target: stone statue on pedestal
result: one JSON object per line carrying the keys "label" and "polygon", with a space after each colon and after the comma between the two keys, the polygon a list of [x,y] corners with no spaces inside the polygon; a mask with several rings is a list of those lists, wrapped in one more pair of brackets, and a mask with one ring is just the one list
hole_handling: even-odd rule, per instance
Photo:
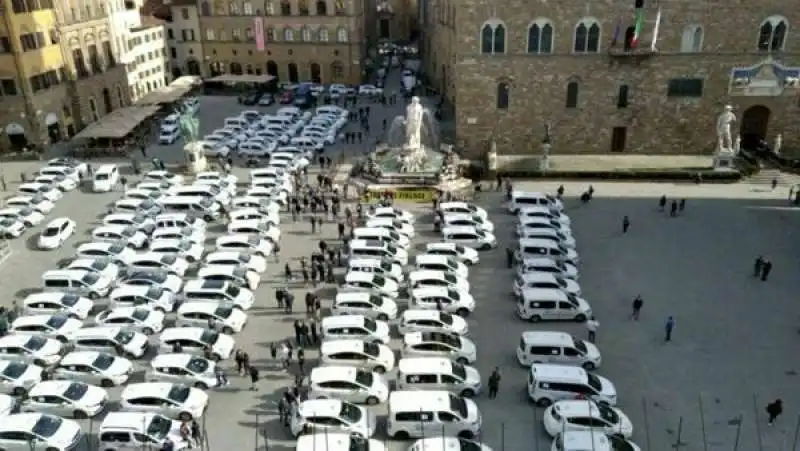
{"label": "stone statue on pedestal", "polygon": [[727,152],[729,153],[733,151],[733,144],[731,132],[731,124],[736,121],[736,116],[732,111],[733,109],[731,105],[726,105],[724,108],[722,113],[717,117],[716,125],[717,139],[718,137],[717,148],[718,152]]}
{"label": "stone statue on pedestal", "polygon": [[780,151],[782,146],[782,134],[779,133],[776,137],[775,140],[774,147],[773,145],[773,150],[776,155],[780,155]]}
{"label": "stone statue on pedestal", "polygon": [[486,157],[487,159],[487,167],[488,171],[493,172],[497,170],[497,155],[496,142],[493,137],[492,139],[490,139]]}
{"label": "stone statue on pedestal", "polygon": [[733,149],[734,153],[738,154],[741,149],[741,135],[737,135],[736,140],[735,138]]}

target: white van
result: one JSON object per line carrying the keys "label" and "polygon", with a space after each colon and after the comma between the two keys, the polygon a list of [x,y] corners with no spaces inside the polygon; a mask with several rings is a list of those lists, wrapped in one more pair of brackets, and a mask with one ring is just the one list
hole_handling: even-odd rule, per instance
{"label": "white van", "polygon": [[196,196],[208,198],[221,204],[226,205],[230,203],[231,199],[230,193],[226,190],[221,189],[216,186],[205,184],[195,184],[191,185],[184,185],[174,188],[173,193],[174,196],[184,196],[189,197]]}
{"label": "white van", "polygon": [[234,128],[248,129],[250,126],[249,122],[245,118],[237,116],[238,117],[229,117],[224,120],[224,127],[233,129]]}
{"label": "white van", "polygon": [[582,451],[586,450],[601,451],[614,451],[618,450],[641,451],[641,448],[621,435],[603,432],[598,430],[566,430],[556,436],[551,445],[550,451]]}
{"label": "white van", "polygon": [[170,129],[163,129],[163,127],[159,133],[158,141],[160,145],[170,145],[174,143],[179,139],[180,135],[180,131],[178,128]]}
{"label": "white van", "polygon": [[213,221],[221,215],[219,203],[210,198],[199,196],[170,196],[162,199],[160,202],[164,209],[169,212],[180,213],[189,213],[200,216],[205,222],[209,222]]}
{"label": "white van", "polygon": [[168,131],[179,130],[179,126],[180,116],[179,114],[170,114],[164,118],[161,122],[160,127],[161,131]]}
{"label": "white van", "polygon": [[563,262],[569,262],[573,264],[578,264],[580,260],[578,255],[575,249],[571,249],[557,242],[547,239],[528,238],[519,240],[518,247],[514,254],[517,261],[533,257],[544,257]]}
{"label": "white van", "polygon": [[155,228],[184,228],[189,227],[201,231],[206,231],[207,223],[191,214],[187,213],[166,213],[164,214],[159,214],[155,219]]}
{"label": "white van", "polygon": [[406,250],[385,242],[374,240],[355,239],[351,241],[350,248],[350,258],[371,258],[388,259],[397,264],[404,266],[408,264],[408,254]]}
{"label": "white van", "polygon": [[527,389],[530,399],[539,406],[546,407],[560,400],[575,399],[579,396],[601,402],[605,402],[613,406],[617,404],[617,392],[612,382],[606,378],[588,372],[582,368],[561,365],[547,364],[532,364],[527,383]]}
{"label": "white van", "polygon": [[396,382],[396,390],[443,390],[454,393],[466,398],[473,397],[481,392],[481,377],[477,369],[471,366],[456,363],[447,358],[431,357],[419,357],[417,358],[402,358],[398,363],[398,370]]}
{"label": "white van", "polygon": [[566,332],[544,331],[524,331],[521,337],[519,346],[516,351],[518,362],[525,367],[535,363],[548,363],[581,366],[588,370],[592,370],[600,366],[602,360],[599,349],[594,344],[575,338]]}
{"label": "white van", "polygon": [[90,271],[82,270],[50,270],[44,273],[42,277],[44,288],[48,291],[52,291],[72,293],[94,300],[108,295],[113,285],[114,280],[102,274]]}
{"label": "white van", "polygon": [[387,435],[394,440],[406,440],[412,437],[417,438],[432,436],[456,436],[468,439],[479,434],[482,426],[482,416],[475,402],[458,396],[446,391],[394,391],[389,396],[388,416],[386,421]]}
{"label": "white van", "polygon": [[535,192],[513,191],[511,194],[511,199],[507,204],[507,209],[509,213],[517,214],[521,208],[537,206],[544,206],[549,207],[557,211],[563,211],[563,205],[561,201],[554,196],[545,193]]}
{"label": "white van", "polygon": [[353,230],[353,235],[355,239],[371,240],[375,240],[384,242],[398,246],[406,250],[410,245],[410,241],[408,237],[397,232],[386,228],[374,227],[358,227]]}
{"label": "white van", "polygon": [[118,166],[114,164],[106,164],[99,167],[95,172],[93,176],[93,183],[92,188],[93,192],[110,192],[119,182],[120,176]]}
{"label": "white van", "polygon": [[592,308],[585,299],[571,295],[559,289],[549,289],[533,288],[523,290],[517,302],[517,313],[520,318],[533,322],[539,322],[545,320],[573,320],[582,323],[592,316]]}

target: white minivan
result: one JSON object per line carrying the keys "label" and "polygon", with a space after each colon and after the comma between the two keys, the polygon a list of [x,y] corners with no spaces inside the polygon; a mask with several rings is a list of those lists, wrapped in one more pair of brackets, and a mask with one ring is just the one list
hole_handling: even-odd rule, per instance
{"label": "white minivan", "polygon": [[480,393],[482,384],[480,374],[476,368],[454,362],[449,359],[440,357],[419,357],[415,358],[402,358],[398,363],[398,370],[395,387],[399,390],[445,390],[459,395],[466,398],[472,397]]}
{"label": "white minivan", "polygon": [[405,391],[401,390],[390,393],[388,415],[386,422],[386,431],[388,436],[395,440],[406,440],[410,438],[420,438],[434,436],[456,436],[468,439],[479,434],[482,426],[482,416],[475,402],[458,396],[446,391]]}
{"label": "white minivan", "polygon": [[527,385],[528,394],[531,400],[538,405],[544,407],[548,406],[559,400],[572,399],[579,397],[587,398],[599,402],[605,402],[613,406],[617,404],[617,394],[614,384],[606,378],[588,372],[582,368],[562,365],[546,364],[532,364],[530,370]]}
{"label": "white minivan", "polygon": [[602,360],[599,349],[592,343],[577,339],[566,332],[544,331],[524,331],[521,336],[520,343],[516,351],[517,359],[520,364],[527,367],[535,363],[548,363],[581,366],[588,370],[592,370],[600,366]]}
{"label": "white minivan", "polygon": [[353,235],[356,239],[371,240],[375,240],[398,246],[403,249],[407,249],[410,245],[410,240],[407,236],[386,228],[378,227],[358,227],[353,230]]}
{"label": "white minivan", "polygon": [[541,288],[523,289],[517,303],[517,313],[520,318],[534,322],[539,322],[545,320],[573,320],[582,323],[592,316],[592,308],[585,299],[571,295],[560,289]]}

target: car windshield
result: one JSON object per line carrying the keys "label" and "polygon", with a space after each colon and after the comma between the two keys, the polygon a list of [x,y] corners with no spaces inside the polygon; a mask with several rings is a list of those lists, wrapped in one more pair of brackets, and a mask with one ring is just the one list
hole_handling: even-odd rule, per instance
{"label": "car windshield", "polygon": [[219,338],[219,333],[215,331],[209,330],[204,330],[200,337],[200,341],[205,344],[213,344],[217,342]]}
{"label": "car windshield", "polygon": [[48,340],[41,336],[31,336],[23,346],[26,350],[34,351],[42,349],[46,344]]}
{"label": "car windshield", "polygon": [[169,433],[172,426],[172,420],[160,415],[155,415],[148,426],[146,431],[148,436],[156,441],[160,441],[167,437]]}
{"label": "car windshield", "polygon": [[9,379],[16,379],[20,377],[27,370],[28,366],[27,364],[20,362],[10,362],[5,368],[2,372],[3,376]]}
{"label": "car windshield", "polygon": [[32,428],[31,432],[35,435],[42,438],[49,438],[56,434],[63,422],[62,418],[50,415],[42,415]]}
{"label": "car windshield", "polygon": [[460,294],[455,290],[448,290],[448,296],[451,300],[455,301],[459,301],[460,299]]}
{"label": "car windshield", "polygon": [[476,235],[480,237],[480,238],[484,238],[486,237],[486,233],[482,230],[480,230],[476,229],[475,231]]}
{"label": "car windshield", "polygon": [[394,254],[392,255],[397,254],[397,250],[398,251],[396,247],[387,244],[386,247],[389,253]]}
{"label": "car windshield", "polygon": [[380,353],[380,349],[378,345],[374,343],[370,343],[364,342],[363,345],[363,352],[367,355],[373,357],[378,357]]}
{"label": "car windshield", "polygon": [[249,263],[251,260],[251,256],[247,254],[241,253],[239,254],[238,255],[238,261],[242,263]]}
{"label": "car windshield", "polygon": [[453,258],[447,258],[446,261],[447,266],[453,269],[457,269],[458,267],[458,261]]}
{"label": "car windshield", "polygon": [[391,263],[386,261],[382,261],[379,266],[384,272],[391,272],[391,271],[393,268],[393,264]]}
{"label": "car windshield", "polygon": [[55,315],[50,317],[46,323],[47,326],[52,329],[60,329],[68,321],[68,317],[64,315]]}
{"label": "car windshield", "polygon": [[465,249],[464,246],[460,245],[455,245],[455,249],[458,254],[463,254],[465,253]]}
{"label": "car windshield", "polygon": [[633,447],[628,440],[618,434],[606,434],[609,440],[614,451],[634,451]]}
{"label": "car windshield", "polygon": [[447,313],[440,312],[439,315],[439,319],[441,323],[448,325],[452,325],[453,323],[453,316]]}
{"label": "car windshield", "polygon": [[459,338],[453,335],[442,333],[433,332],[423,334],[423,341],[436,342],[446,344],[452,347],[457,348],[461,348],[461,343]]}
{"label": "car windshield", "polygon": [[195,357],[195,358],[190,359],[186,366],[186,369],[195,374],[205,373],[209,368],[209,361],[205,359]]}
{"label": "car windshield", "polygon": [[129,238],[135,235],[137,231],[138,230],[134,227],[126,227],[121,231],[122,235]]}
{"label": "car windshield", "polygon": [[466,370],[464,365],[455,362],[451,364],[452,368],[453,374],[463,381],[467,380],[466,379]]}
{"label": "car windshield", "polygon": [[111,254],[118,254],[122,253],[125,248],[125,245],[117,243],[118,244],[113,244],[108,247],[108,252]]}
{"label": "car windshield", "polygon": [[355,377],[355,381],[362,386],[367,387],[371,387],[373,383],[374,378],[372,373],[367,371],[357,370]]}
{"label": "car windshield", "polygon": [[100,277],[99,274],[92,272],[87,272],[83,277],[81,280],[87,285],[90,286],[94,284],[98,281]]}
{"label": "car windshield", "polygon": [[134,320],[142,322],[144,321],[148,318],[151,312],[150,310],[143,308],[138,308],[133,310],[131,314],[131,318],[136,319]]}
{"label": "car windshield", "polygon": [[233,285],[228,285],[227,289],[226,290],[226,294],[232,298],[234,298],[238,297],[241,292],[241,289]]}
{"label": "car windshield", "polygon": [[369,440],[362,437],[354,434],[350,436],[350,442],[348,451],[369,451]]}
{"label": "car windshield", "polygon": [[109,178],[109,174],[104,173],[100,173],[95,175],[95,180],[108,180]]}
{"label": "car windshield", "polygon": [[595,375],[590,373],[587,373],[588,380],[588,384],[598,393],[602,391],[602,383],[599,378]]}
{"label": "car windshield", "polygon": [[199,201],[199,205],[203,207],[203,208],[207,208],[211,207],[214,201],[210,198],[204,198]]}
{"label": "car windshield", "polygon": [[382,297],[377,295],[374,295],[370,296],[369,301],[373,306],[379,307],[383,305],[384,301]]}
{"label": "car windshield", "polygon": [[164,292],[164,288],[157,286],[150,286],[147,291],[145,295],[146,298],[152,300],[159,300],[162,296]]}
{"label": "car windshield", "polygon": [[91,366],[97,369],[101,370],[105,370],[111,367],[114,362],[115,358],[109,354],[99,353],[98,355],[92,363]]}
{"label": "car windshield", "polygon": [[93,261],[92,262],[90,266],[91,269],[98,272],[102,271],[108,267],[110,262],[108,260],[102,259],[97,259]]}
{"label": "car windshield", "polygon": [[585,342],[584,342],[580,340],[573,340],[573,344],[575,348],[583,354],[587,354],[588,351]]}
{"label": "car windshield", "polygon": [[351,424],[358,422],[362,417],[362,412],[360,408],[355,405],[346,402],[342,402],[342,407],[339,416],[346,421]]}
{"label": "car windshield", "polygon": [[190,387],[183,385],[174,385],[170,390],[167,396],[170,400],[180,403],[184,403],[189,397],[190,393]]}
{"label": "car windshield", "polygon": [[83,383],[79,382],[72,382],[66,389],[63,393],[63,396],[68,399],[73,401],[77,401],[83,398],[83,396],[87,393],[88,389],[88,384]]}
{"label": "car windshield", "polygon": [[48,227],[42,232],[42,236],[49,237],[57,236],[60,232],[60,228],[58,227]]}
{"label": "car windshield", "polygon": [[114,339],[116,342],[124,345],[130,343],[133,338],[135,337],[135,333],[131,331],[121,331],[116,334],[116,335]]}
{"label": "car windshield", "polygon": [[260,239],[257,235],[252,235],[248,237],[247,242],[250,246],[255,246],[259,244],[261,240]]}
{"label": "car windshield", "polygon": [[364,328],[371,332],[375,332],[377,329],[377,324],[374,320],[365,317],[364,320]]}
{"label": "car windshield", "polygon": [[80,299],[79,296],[72,294],[64,294],[60,299],[60,301],[62,305],[70,307],[76,305],[79,299]]}
{"label": "car windshield", "polygon": [[7,217],[2,217],[4,218],[0,219],[0,226],[7,227],[14,225],[16,222],[15,220]]}
{"label": "car windshield", "polygon": [[178,246],[181,250],[186,251],[190,250],[192,246],[192,245],[191,241],[187,240],[183,240],[179,242]]}
{"label": "car windshield", "polygon": [[451,274],[447,273],[446,272],[443,276],[445,281],[450,284],[455,284],[458,282],[457,281],[456,277]]}
{"label": "car windshield", "polygon": [[567,283],[564,278],[559,277],[555,277],[555,279],[558,284],[561,288],[567,288]]}
{"label": "car windshield", "polygon": [[216,308],[213,315],[219,318],[225,319],[229,318],[233,311],[233,308],[225,306],[221,306],[217,308]]}
{"label": "car windshield", "polygon": [[374,275],[373,278],[373,284],[376,286],[381,287],[385,286],[387,280],[383,277],[378,275]]}
{"label": "car windshield", "polygon": [[460,451],[481,451],[482,448],[480,444],[467,440],[459,438]]}
{"label": "car windshield", "polygon": [[451,410],[458,413],[461,418],[467,418],[468,414],[467,407],[466,403],[463,398],[451,394],[449,395],[450,401],[450,406]]}
{"label": "car windshield", "polygon": [[173,254],[163,254],[160,259],[161,263],[166,265],[170,265],[174,264],[177,260],[177,256]]}

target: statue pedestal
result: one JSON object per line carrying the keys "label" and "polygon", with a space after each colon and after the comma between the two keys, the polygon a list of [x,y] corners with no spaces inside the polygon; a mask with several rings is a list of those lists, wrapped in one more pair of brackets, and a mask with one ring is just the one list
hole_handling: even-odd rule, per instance
{"label": "statue pedestal", "polygon": [[546,171],[550,170],[550,161],[549,156],[542,156],[539,160],[539,170],[542,171]]}
{"label": "statue pedestal", "polygon": [[208,170],[208,164],[203,147],[199,142],[195,141],[184,146],[184,160],[188,174],[192,175]]}
{"label": "statue pedestal", "polygon": [[731,150],[724,150],[717,153],[714,157],[713,162],[713,166],[714,170],[731,170],[735,169],[735,153]]}

